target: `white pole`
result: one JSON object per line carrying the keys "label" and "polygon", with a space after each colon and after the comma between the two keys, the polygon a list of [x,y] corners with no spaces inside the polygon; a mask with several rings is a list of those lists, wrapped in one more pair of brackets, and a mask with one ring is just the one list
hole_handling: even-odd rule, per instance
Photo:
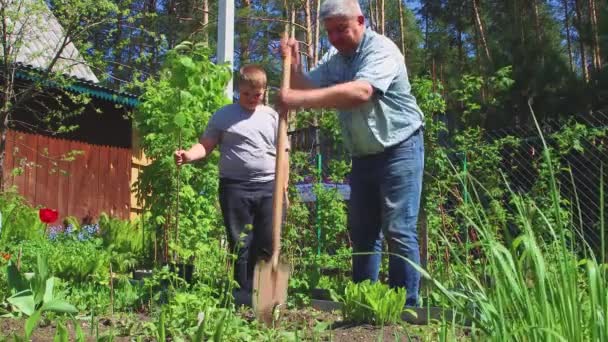
{"label": "white pole", "polygon": [[[231,71],[233,66],[234,52],[234,12],[235,8],[234,4],[234,0],[219,0],[219,7],[218,30],[218,40],[217,51],[218,63],[223,63],[228,62],[230,65]],[[233,96],[233,81],[232,77],[227,86],[226,91],[227,96],[232,102]]]}

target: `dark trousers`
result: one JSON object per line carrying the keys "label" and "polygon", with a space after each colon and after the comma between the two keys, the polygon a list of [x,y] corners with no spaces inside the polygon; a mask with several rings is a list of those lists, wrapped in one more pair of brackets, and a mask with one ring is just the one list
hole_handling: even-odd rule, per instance
{"label": "dark trousers", "polygon": [[219,184],[219,199],[227,234],[230,252],[236,255],[236,260],[234,270],[234,278],[243,292],[250,293],[252,288],[254,268],[257,261],[261,259],[269,260],[272,253],[272,209],[274,181],[264,182],[257,182],[239,181],[222,178]]}

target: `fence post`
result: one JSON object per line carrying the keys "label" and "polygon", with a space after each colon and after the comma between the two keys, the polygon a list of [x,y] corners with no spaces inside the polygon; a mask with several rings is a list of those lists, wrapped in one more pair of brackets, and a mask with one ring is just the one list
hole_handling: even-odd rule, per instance
{"label": "fence post", "polygon": [[[322,179],[323,172],[322,171],[322,153],[320,152],[319,133],[319,129],[317,126],[315,135],[316,137],[317,166],[317,170],[318,184],[322,185],[323,180]],[[317,255],[320,256],[321,252],[321,233],[320,214],[321,206],[319,202],[319,198],[320,197],[316,196],[315,205],[316,223],[318,244],[317,249]]]}

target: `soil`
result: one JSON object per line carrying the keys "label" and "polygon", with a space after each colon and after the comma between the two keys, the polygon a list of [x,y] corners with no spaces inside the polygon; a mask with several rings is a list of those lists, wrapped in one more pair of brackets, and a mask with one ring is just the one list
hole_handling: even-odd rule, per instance
{"label": "soil", "polygon": [[[382,327],[365,324],[360,326],[343,321],[339,312],[330,312],[318,311],[311,308],[284,311],[280,320],[280,329],[288,331],[297,332],[300,340],[307,341],[325,341],[346,342],[369,341],[435,341],[439,339],[438,332],[438,326],[418,326],[405,323],[397,325],[391,325]],[[150,320],[145,314],[139,314],[135,319],[123,320],[117,315],[114,320],[107,318],[100,318],[98,322],[98,335],[103,336],[111,333],[114,337],[113,341],[122,342],[132,341],[134,336],[128,336],[129,328],[139,329],[135,327],[127,327],[124,322],[144,322]],[[14,333],[23,337],[25,319],[19,319],[1,318],[0,323],[0,340],[4,337],[11,338]],[[44,323],[35,329],[31,341],[39,342],[53,341],[57,329],[56,322]],[[79,321],[82,330],[85,335],[86,341],[97,341],[95,329],[91,332],[90,321]],[[251,310],[245,310],[240,313],[246,320],[253,321],[255,316]],[[67,324],[71,342],[75,340],[74,328],[71,321]],[[458,336],[452,336],[452,340],[468,339],[465,333],[461,331]]]}
{"label": "soil", "polygon": [[[294,310],[289,310],[282,313],[281,322],[281,328],[290,331],[298,331],[298,337],[303,340],[343,342],[370,341],[434,341],[438,340],[438,326],[416,326],[405,323],[398,325],[391,325],[382,327],[367,324],[361,325],[352,324],[344,321],[338,311],[332,312],[317,311],[311,308],[306,309]],[[242,314],[248,319],[253,320],[253,312],[249,311]]]}
{"label": "soil", "polygon": [[[110,333],[114,336],[113,341],[120,342],[127,342],[132,339],[127,336],[118,336],[125,328],[120,319],[99,318],[97,329],[91,330],[91,325],[89,321],[78,320],[86,341],[97,341],[97,336],[101,337]],[[4,337],[11,339],[14,334],[22,337],[24,334],[24,328],[25,320],[21,319],[3,318],[0,321],[0,340]],[[47,323],[43,321],[34,331],[30,341],[41,342],[53,341],[57,331],[57,327],[56,322],[51,322]],[[69,321],[65,323],[69,333],[69,341],[75,341],[75,332],[73,323]],[[141,317],[142,320],[146,320],[146,317]]]}

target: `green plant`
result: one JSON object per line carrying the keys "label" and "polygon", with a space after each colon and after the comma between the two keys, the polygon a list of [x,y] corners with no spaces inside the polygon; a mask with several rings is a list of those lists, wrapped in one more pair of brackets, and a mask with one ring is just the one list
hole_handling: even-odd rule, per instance
{"label": "green plant", "polygon": [[343,300],[343,312],[345,319],[357,323],[368,323],[378,325],[395,324],[400,322],[406,299],[405,288],[391,289],[386,285],[378,282],[373,283],[369,280],[359,283],[349,283],[346,288]]}
{"label": "green plant", "polygon": [[135,255],[139,255],[143,253],[144,243],[143,228],[139,218],[132,220],[123,220],[112,217],[102,212],[99,217],[100,236],[103,240],[103,244],[106,249],[111,249],[115,252],[123,254],[124,253]]}
{"label": "green plant", "polygon": [[[185,165],[179,169],[179,181],[177,175],[178,171],[173,160],[173,153],[176,148],[189,146],[198,141],[198,137],[204,130],[209,119],[214,112],[228,102],[224,94],[225,85],[229,79],[229,69],[224,65],[216,65],[209,58],[210,53],[203,45],[184,42],[169,52],[159,78],[150,78],[143,85],[142,103],[135,114],[135,125],[142,137],[142,147],[146,156],[154,161],[145,167],[136,185],[138,196],[150,214],[146,224],[158,228],[157,241],[165,241],[179,247],[177,258],[187,256],[182,252],[194,250],[197,242],[209,242],[223,234],[217,202],[217,154],[213,154],[203,162]],[[175,208],[179,199],[179,209]]]}
{"label": "green plant", "polygon": [[30,207],[22,196],[17,193],[14,188],[0,192],[0,245],[5,246],[12,244],[17,244],[22,241],[44,240],[45,224],[41,222],[38,216],[38,211]]}
{"label": "green plant", "polygon": [[[483,340],[540,341],[602,341],[608,339],[608,330],[605,318],[608,313],[608,282],[605,265],[598,264],[590,247],[582,240],[589,258],[579,258],[569,243],[570,234],[577,228],[562,215],[563,203],[556,178],[552,155],[541,135],[544,148],[542,156],[548,170],[546,175],[548,182],[547,203],[538,204],[534,198],[520,195],[508,190],[515,213],[517,226],[517,235],[512,239],[504,240],[501,235],[506,233],[492,225],[490,214],[480,205],[472,206],[470,211],[462,212],[462,218],[480,237],[478,245],[485,260],[481,273],[463,262],[464,258],[454,258],[467,282],[461,282],[458,290],[451,290],[423,269],[419,269],[445,297],[458,312],[471,320],[476,328],[475,336]],[[453,254],[461,255],[463,250],[444,235],[443,240]],[[480,199],[476,188],[472,188],[474,202]],[[600,208],[600,215],[604,215],[604,209]]]}
{"label": "green plant", "polygon": [[37,271],[32,275],[24,275],[17,270],[16,266],[12,264],[7,267],[9,285],[13,295],[6,299],[16,314],[23,314],[29,317],[25,324],[25,337],[27,340],[45,312],[68,313],[73,314],[79,312],[74,306],[56,297],[54,291],[56,278],[50,276],[46,259],[39,255]]}

